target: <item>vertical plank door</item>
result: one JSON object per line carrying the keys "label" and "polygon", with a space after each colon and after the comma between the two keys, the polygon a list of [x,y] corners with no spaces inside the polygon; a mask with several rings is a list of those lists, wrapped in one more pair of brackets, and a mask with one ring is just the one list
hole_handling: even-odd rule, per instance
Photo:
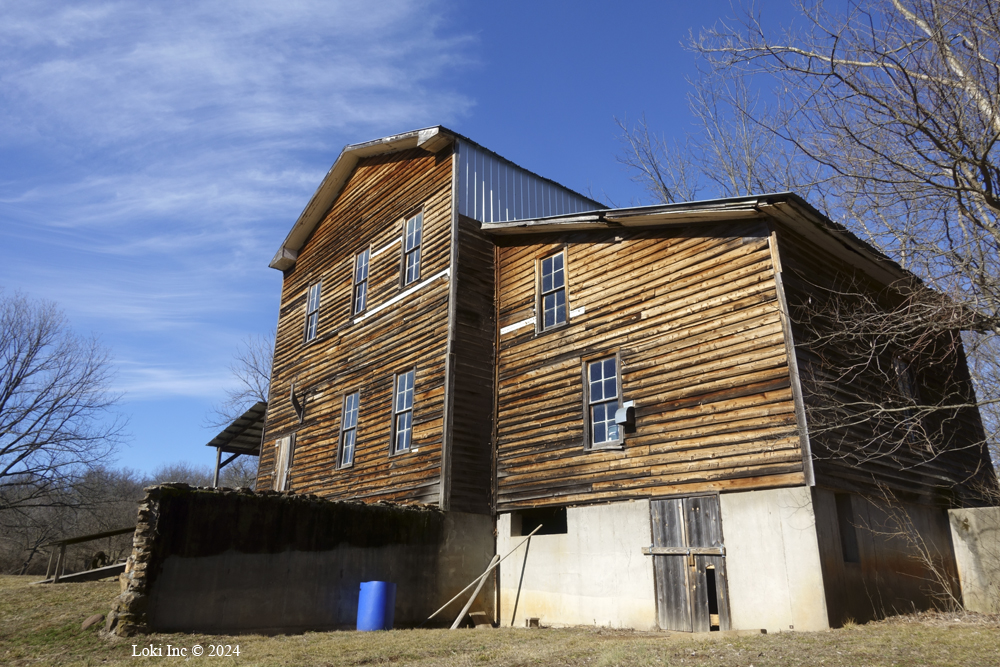
{"label": "vertical plank door", "polygon": [[730,626],[724,548],[718,496],[696,496],[651,501],[651,512],[654,544],[654,568],[659,626],[664,630],[704,632],[714,629],[727,630]]}

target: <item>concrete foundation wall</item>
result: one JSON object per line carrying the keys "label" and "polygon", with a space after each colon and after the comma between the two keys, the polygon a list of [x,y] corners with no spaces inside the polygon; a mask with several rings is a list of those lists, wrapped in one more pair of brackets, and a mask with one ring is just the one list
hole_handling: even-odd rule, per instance
{"label": "concrete foundation wall", "polygon": [[966,610],[992,614],[1000,613],[1000,507],[949,510],[949,517],[951,535],[961,587],[963,603]]}
{"label": "concrete foundation wall", "polygon": [[[555,626],[592,625],[641,629],[657,629],[657,619],[652,559],[640,551],[652,543],[649,502],[641,500],[594,506],[566,508],[567,532],[563,534],[532,536],[530,543],[504,561],[500,568],[500,619],[502,625],[523,625],[526,617],[538,617],[542,624]],[[498,516],[497,533],[497,551],[503,555],[525,538],[511,534],[512,515],[508,513]]]}
{"label": "concrete foundation wall", "polygon": [[946,510],[932,506],[892,503],[849,494],[858,551],[858,562],[845,562],[834,491],[816,487],[814,494],[823,575],[831,625],[837,627],[848,621],[863,622],[892,615],[948,605],[950,596],[958,597],[959,588]]}
{"label": "concrete foundation wall", "polygon": [[[366,581],[387,581],[397,583],[395,625],[402,627],[417,625],[485,570],[493,554],[492,519],[481,515],[446,513],[444,538],[439,545],[401,544],[360,548],[344,544],[331,550],[314,552],[289,550],[278,553],[246,554],[231,550],[219,555],[190,558],[171,556],[166,558],[150,598],[149,625],[157,631],[233,632],[238,631],[282,631],[355,627],[360,583]],[[494,595],[492,586],[486,586],[471,611],[487,611],[493,618]],[[436,619],[438,625],[453,622],[468,596],[453,604]]]}
{"label": "concrete foundation wall", "polygon": [[[122,583],[126,585],[113,613],[123,623],[119,635],[144,631],[226,633],[257,632],[287,632],[355,627],[360,582],[380,580],[396,583],[395,626],[416,626],[485,570],[495,552],[492,517],[392,505],[331,502],[313,497],[154,486],[141,506],[135,548]],[[471,609],[494,617],[495,591],[490,578]],[[435,624],[451,624],[468,598],[466,594],[437,618]]]}
{"label": "concrete foundation wall", "polygon": [[829,628],[811,495],[808,487],[790,488],[720,494],[720,501],[729,591],[732,629],[765,629],[769,632],[823,630]]}

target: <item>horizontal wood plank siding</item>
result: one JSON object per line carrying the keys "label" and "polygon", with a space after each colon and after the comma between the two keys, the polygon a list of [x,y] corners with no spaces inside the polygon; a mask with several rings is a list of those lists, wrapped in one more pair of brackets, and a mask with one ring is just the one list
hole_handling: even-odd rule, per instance
{"label": "horizontal wood plank siding", "polygon": [[[864,409],[885,404],[894,379],[887,371],[893,367],[892,345],[871,354],[869,367],[864,368],[835,345],[824,345],[821,357],[808,342],[815,338],[816,327],[810,324],[829,302],[856,291],[879,297],[885,307],[892,307],[885,286],[840,261],[791,229],[779,225],[777,236],[799,367],[808,414],[817,485],[880,498],[886,491],[905,500],[945,506],[982,503],[982,491],[996,486],[978,410],[971,408],[960,409],[946,419],[943,411],[929,416],[923,424],[929,432],[942,435],[938,449],[933,454],[922,450],[923,444],[893,443],[880,434],[878,428],[885,428],[885,417],[866,419]],[[928,404],[972,402],[974,396],[961,342],[935,365],[913,360],[922,401]],[[942,335],[936,345],[951,346],[950,335]],[[830,404],[840,405],[836,419],[831,419]],[[853,370],[848,377],[839,377],[848,366]]]}
{"label": "horizontal wood plank siding", "polygon": [[[289,475],[291,490],[334,498],[434,503],[439,501],[450,268],[452,163],[450,150],[434,155],[420,149],[361,159],[334,205],[302,249],[296,263],[284,277],[266,434],[258,485],[269,489],[274,465],[274,441],[284,434],[296,432],[296,447]],[[393,375],[415,368],[412,452],[390,457]],[[404,287],[400,278],[404,219],[422,209],[423,221],[420,279]],[[337,470],[337,454],[344,394],[361,391],[354,465]],[[358,318],[351,312],[354,255],[366,248],[371,249],[367,309]],[[315,281],[323,281],[318,332],[313,342],[304,342],[306,290]],[[289,398],[292,382],[305,404],[304,419],[300,424]],[[378,307],[411,289],[411,293],[378,311]]]}
{"label": "horizontal wood plank siding", "polygon": [[[497,439],[498,511],[534,506],[589,503],[683,492],[803,484],[802,463],[766,228],[762,223],[732,223],[694,230],[585,232],[498,240],[499,283],[498,324],[501,329],[534,317],[536,260],[566,247],[569,309],[578,312],[565,327],[539,334],[531,323],[500,335]],[[622,398],[636,402],[636,432],[626,436],[623,450],[584,450],[583,360],[614,354],[621,358]]]}

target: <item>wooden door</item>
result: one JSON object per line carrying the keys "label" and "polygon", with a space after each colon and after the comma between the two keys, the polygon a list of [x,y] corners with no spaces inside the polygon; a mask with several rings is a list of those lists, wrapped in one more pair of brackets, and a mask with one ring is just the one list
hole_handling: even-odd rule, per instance
{"label": "wooden door", "polygon": [[659,626],[666,630],[703,632],[715,629],[726,630],[730,628],[724,549],[718,496],[697,496],[651,501],[653,544],[648,553],[653,556]]}

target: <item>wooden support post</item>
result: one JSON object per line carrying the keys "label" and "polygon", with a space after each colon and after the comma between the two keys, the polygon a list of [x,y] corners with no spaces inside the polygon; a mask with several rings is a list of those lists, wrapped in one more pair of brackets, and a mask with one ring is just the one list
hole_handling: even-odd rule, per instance
{"label": "wooden support post", "polygon": [[518,586],[512,613],[511,627],[515,627],[516,614],[523,582],[524,574],[526,567],[528,552],[530,549],[530,537],[526,545]]}
{"label": "wooden support post", "polygon": [[542,525],[540,523],[528,536],[501,558],[495,562],[491,562],[490,566],[478,577],[471,582],[462,590],[426,619],[421,625],[422,626],[433,618],[463,594],[483,579],[496,567],[504,560],[516,551],[521,546],[526,543],[531,536],[541,529]]}
{"label": "wooden support post", "polygon": [[220,471],[221,455],[222,452],[221,447],[217,447],[217,453],[216,462],[213,480],[213,488],[218,488],[219,476]]}
{"label": "wooden support post", "polygon": [[[486,576],[480,577],[479,583],[470,597],[468,601],[450,628],[453,630],[458,628],[462,620],[469,610],[475,599],[481,590],[486,580]],[[499,560],[500,556],[497,553],[493,558],[487,571],[492,570]]]}
{"label": "wooden support post", "polygon": [[64,561],[66,546],[66,544],[61,544],[60,546],[59,555],[56,563],[55,570],[53,577],[53,583],[58,583],[62,568],[64,570]]}
{"label": "wooden support post", "polygon": [[52,575],[52,563],[55,552],[54,550],[50,550],[46,573],[45,580],[48,580]]}

